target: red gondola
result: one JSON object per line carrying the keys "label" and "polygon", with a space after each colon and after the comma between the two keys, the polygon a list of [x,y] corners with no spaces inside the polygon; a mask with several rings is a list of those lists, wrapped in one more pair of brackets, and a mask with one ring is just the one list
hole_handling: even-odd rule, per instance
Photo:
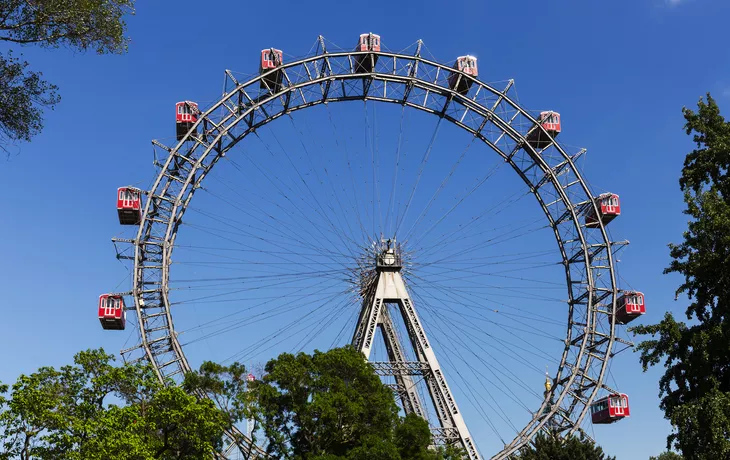
{"label": "red gondola", "polygon": [[[283,54],[281,50],[270,48],[261,51],[260,75],[282,66],[283,62]],[[260,80],[260,88],[265,89],[269,89],[273,92],[277,92],[281,88],[282,76],[282,71],[273,71]]]}
{"label": "red gondola", "polygon": [[103,329],[110,330],[125,330],[126,316],[125,305],[123,297],[121,296],[110,294],[103,294],[99,297],[98,310],[98,316]]}
{"label": "red gondola", "polygon": [[141,192],[139,189],[131,187],[122,187],[118,189],[117,196],[117,206],[119,221],[121,225],[138,225],[141,220]]}
{"label": "red gondola", "polygon": [[593,402],[591,406],[592,422],[595,424],[609,424],[630,416],[630,411],[628,397],[626,394],[613,394]]}
{"label": "red gondola", "polygon": [[176,133],[178,141],[182,140],[187,133],[192,129],[193,125],[197,122],[199,113],[200,113],[197,103],[190,101],[182,101],[177,103],[176,104]]}
{"label": "red gondola", "polygon": [[[478,77],[477,57],[467,55],[458,57],[452,68],[474,78]],[[449,77],[448,80],[450,88],[463,95],[467,94],[472,84],[473,80],[456,72],[452,72]]]}
{"label": "red gondola", "polygon": [[[381,50],[380,43],[380,36],[372,33],[368,33],[364,34],[361,34],[355,51],[362,52],[367,51],[378,52]],[[378,54],[364,54],[355,56],[355,73],[368,73],[372,72],[378,59]]]}
{"label": "red gondola", "polygon": [[535,149],[543,149],[551,144],[561,131],[561,124],[560,115],[558,112],[550,111],[545,111],[540,113],[538,120],[538,124],[542,126],[548,134],[547,136],[535,125],[528,133],[526,137],[527,142]]}
{"label": "red gondola", "polygon": [[621,297],[617,301],[617,308],[615,316],[617,324],[627,324],[645,313],[645,301],[643,293],[634,291],[625,291]]}
{"label": "red gondola", "polygon": [[[600,219],[604,226],[620,215],[620,202],[618,194],[608,193],[604,193],[595,198],[595,201],[598,208]],[[586,216],[586,227],[593,228],[599,228],[599,221],[595,214],[593,207],[589,207]]]}

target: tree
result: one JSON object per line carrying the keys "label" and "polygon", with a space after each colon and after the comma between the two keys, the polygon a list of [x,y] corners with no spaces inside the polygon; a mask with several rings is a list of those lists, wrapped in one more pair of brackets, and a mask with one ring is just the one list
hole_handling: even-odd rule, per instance
{"label": "tree", "polygon": [[[204,394],[213,401],[226,421],[226,427],[232,427],[246,419],[255,420],[254,415],[251,410],[252,402],[252,396],[249,387],[248,375],[245,366],[237,362],[227,366],[207,361],[202,364],[197,372],[190,372],[186,374],[183,387],[188,394]],[[249,443],[255,443],[256,439],[255,433],[257,425],[254,425],[254,432],[251,436]]]}
{"label": "tree", "polygon": [[671,263],[664,273],[680,273],[684,278],[675,295],[686,294],[690,302],[685,314],[692,324],[676,321],[672,313],[667,313],[661,323],[633,328],[634,333],[652,335],[637,347],[644,370],[662,362],[666,370],[659,383],[662,411],[675,429],[669,437],[666,446],[678,448],[686,458],[701,459],[730,458],[730,356],[727,352],[730,341],[730,125],[721,115],[715,100],[707,93],[707,100],[699,99],[697,111],[683,108],[686,134],[692,135],[697,147],[686,156],[679,183],[686,203],[685,213],[690,219],[681,244],[670,244]]}
{"label": "tree", "polygon": [[222,447],[223,433],[245,419],[257,420],[269,443],[269,450],[273,457],[315,460],[461,460],[464,456],[462,450],[451,446],[434,450],[428,423],[414,414],[399,418],[392,391],[380,381],[369,363],[352,347],[311,355],[286,353],[266,364],[268,374],[263,380],[250,382],[244,366],[238,363],[225,366],[205,361],[199,371],[187,373],[181,386],[160,384],[151,366],[143,363],[114,366],[114,357],[99,349],[77,353],[73,364],[59,368],[44,367],[29,375],[21,375],[11,387],[0,384],[0,460],[39,458],[43,459],[98,460],[111,458],[125,460],[208,458]]}
{"label": "tree", "polygon": [[531,445],[521,451],[518,458],[521,460],[615,460],[615,457],[607,457],[600,446],[596,446],[593,441],[581,437],[571,436],[565,439],[554,436],[541,433],[536,436]]}
{"label": "tree", "polygon": [[682,456],[672,451],[666,451],[668,452],[663,452],[663,453],[656,457],[653,456],[648,459],[651,460],[683,460]]}
{"label": "tree", "polygon": [[[92,50],[100,54],[114,53],[119,54],[126,51],[128,40],[125,36],[126,24],[123,17],[128,14],[133,14],[134,0],[54,0],[38,1],[16,0],[0,0],[0,42],[19,45],[35,44],[47,48],[65,47],[79,51]],[[29,63],[14,57],[11,50],[5,55],[0,54],[0,149],[9,142],[21,140],[28,141],[43,128],[42,112],[44,108],[53,108],[60,100],[56,87],[43,79],[41,73],[29,70]]]}
{"label": "tree", "polygon": [[0,147],[3,139],[12,141],[21,140],[28,141],[42,129],[42,107],[53,107],[60,101],[56,87],[43,80],[41,73],[27,70],[29,63],[15,59],[10,51],[6,57],[0,55]]}
{"label": "tree", "polygon": [[0,398],[0,459],[60,458],[69,459],[153,459],[201,458],[220,447],[223,431],[228,425],[228,418],[208,400],[189,395],[179,386],[161,386],[150,366],[141,364],[113,366],[114,358],[101,350],[91,350],[75,355],[74,364],[57,369],[45,367],[27,376],[21,376],[11,388],[1,387],[2,395],[10,391],[9,398]]}
{"label": "tree", "polygon": [[267,451],[273,457],[287,459],[348,460],[371,459],[394,460],[430,460],[463,458],[461,450],[452,448],[433,451],[427,447],[433,442],[427,422],[414,414],[401,419],[391,390],[382,383],[372,367],[356,349],[349,346],[325,352],[315,351],[313,355],[285,353],[267,363],[265,376],[251,384],[252,405],[251,414],[259,423],[268,442]]}

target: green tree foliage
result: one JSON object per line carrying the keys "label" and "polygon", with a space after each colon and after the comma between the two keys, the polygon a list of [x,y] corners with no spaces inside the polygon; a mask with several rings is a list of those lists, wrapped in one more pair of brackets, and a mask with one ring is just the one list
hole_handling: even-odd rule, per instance
{"label": "green tree foliage", "polygon": [[259,423],[268,442],[267,452],[275,458],[289,459],[347,460],[430,460],[463,458],[459,449],[430,450],[431,436],[427,423],[413,414],[401,419],[391,390],[381,382],[371,366],[356,349],[349,346],[324,353],[316,351],[312,356],[302,353],[295,355],[285,353],[266,364],[266,376],[252,384],[252,414]]}
{"label": "green tree foliage", "polygon": [[[39,1],[17,0],[0,0],[0,42],[23,45],[32,44],[50,48],[65,47],[80,51],[92,50],[100,54],[114,53],[118,54],[126,51],[128,40],[125,36],[126,24],[124,20],[125,15],[133,13],[134,0],[47,0]],[[28,141],[43,128],[42,108],[53,108],[60,100],[56,87],[43,79],[40,72],[31,71],[27,62],[13,56],[11,51],[4,55],[0,54],[0,148],[10,142],[21,140]]]}
{"label": "green tree foliage", "polygon": [[662,409],[675,430],[668,438],[668,447],[676,447],[686,458],[709,459],[730,458],[730,322],[730,125],[721,115],[715,100],[708,94],[706,100],[700,99],[697,110],[683,109],[686,133],[693,136],[696,147],[686,158],[679,183],[684,194],[689,221],[682,244],[670,244],[671,263],[664,273],[680,273],[684,280],[676,292],[677,296],[686,294],[690,302],[686,312],[687,319],[694,320],[690,325],[678,321],[668,312],[659,324],[632,328],[637,334],[650,334],[652,338],[637,346],[644,369],[662,362],[666,370],[659,383]]}
{"label": "green tree foliage", "polygon": [[518,458],[521,460],[615,460],[615,457],[610,457],[605,454],[600,446],[596,446],[594,442],[580,437],[572,436],[566,439],[562,439],[541,433],[533,440],[533,444],[521,451]]}
{"label": "green tree foliage", "polygon": [[13,141],[18,140],[28,141],[42,129],[42,107],[53,107],[60,99],[57,93],[57,88],[42,79],[41,73],[28,70],[29,63],[15,59],[10,51],[7,56],[0,55],[0,143],[4,139]]}
{"label": "green tree foliage", "polygon": [[22,375],[11,388],[1,387],[2,394],[9,393],[7,398],[0,397],[0,459],[110,459],[157,459],[202,458],[220,446],[222,433],[228,422],[227,417],[208,400],[201,400],[188,394],[180,387],[160,385],[151,367],[142,365],[113,366],[113,357],[100,350],[91,350],[75,355],[74,364],[56,369],[47,366],[29,375]]}
{"label": "green tree foliage", "polygon": [[266,441],[272,458],[320,460],[462,460],[463,451],[452,446],[435,450],[430,448],[432,438],[427,422],[414,415],[401,418],[390,389],[384,385],[360,353],[351,347],[312,354],[283,354],[266,365],[267,376],[260,380],[249,383],[245,367],[237,363],[226,366],[205,362],[198,371],[187,374],[182,386],[160,384],[152,368],[142,364],[115,366],[113,357],[102,350],[89,350],[75,355],[74,364],[59,369],[44,367],[29,375],[21,375],[12,387],[0,384],[0,460],[58,459],[85,460],[117,459],[124,460],[212,458],[213,452],[221,450],[224,431],[247,419],[255,420]]}
{"label": "green tree foliage", "polygon": [[[252,396],[249,390],[248,374],[246,368],[239,363],[234,363],[229,366],[225,366],[211,362],[204,362],[197,372],[191,372],[186,374],[183,387],[188,394],[205,394],[213,401],[221,412],[221,416],[226,420],[226,426],[231,427],[247,419],[255,420],[254,415],[250,409],[252,405]],[[258,426],[254,425],[254,434],[248,442],[256,443],[255,433]]]}
{"label": "green tree foliage", "polygon": [[667,451],[655,457],[653,456],[648,459],[650,460],[682,460],[685,458],[680,455],[672,451]]}

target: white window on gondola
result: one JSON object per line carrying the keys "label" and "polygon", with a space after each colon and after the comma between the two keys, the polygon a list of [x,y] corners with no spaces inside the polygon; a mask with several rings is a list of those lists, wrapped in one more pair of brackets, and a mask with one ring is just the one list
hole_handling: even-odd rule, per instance
{"label": "white window on gondola", "polygon": [[602,200],[602,204],[605,208],[605,212],[609,213],[613,213],[616,212],[616,206],[618,205],[618,201],[615,195],[611,195],[604,197]]}
{"label": "white window on gondola", "polygon": [[635,294],[635,295],[630,296],[629,301],[632,313],[633,312],[638,312],[640,309],[641,301],[639,296]]}
{"label": "white window on gondola", "polygon": [[627,401],[625,401],[625,398],[620,396],[616,396],[611,398],[613,403],[612,405],[615,410],[614,409],[614,414],[617,415],[622,415],[625,413],[625,409],[628,405]]}
{"label": "white window on gondola", "polygon": [[114,316],[115,307],[113,299],[114,298],[108,297],[104,300],[104,316]]}
{"label": "white window on gondola", "polygon": [[132,190],[126,189],[127,190],[122,190],[120,193],[122,202],[122,206],[126,208],[133,207],[135,201],[136,195]]}
{"label": "white window on gondola", "polygon": [[633,295],[627,299],[626,306],[626,312],[631,313],[635,312],[637,308]]}

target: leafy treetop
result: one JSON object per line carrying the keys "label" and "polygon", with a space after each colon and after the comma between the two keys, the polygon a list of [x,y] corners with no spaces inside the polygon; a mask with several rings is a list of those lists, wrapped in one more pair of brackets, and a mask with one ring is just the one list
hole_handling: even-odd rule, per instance
{"label": "leafy treetop", "polygon": [[463,451],[451,447],[446,449],[434,450],[428,448],[432,441],[431,434],[426,421],[414,415],[399,417],[392,391],[382,383],[372,367],[356,349],[350,346],[324,352],[315,351],[314,355],[285,353],[266,364],[266,376],[252,385],[253,415],[260,424],[268,443],[268,453],[276,458],[329,460],[348,459],[419,460],[462,459]]}
{"label": "leafy treetop", "polygon": [[682,460],[685,458],[680,455],[672,451],[666,451],[655,457],[653,456],[648,459],[650,460]]}
{"label": "leafy treetop", "polygon": [[22,44],[38,44],[45,47],[56,47],[63,46],[82,51],[91,49],[100,54],[115,53],[123,53],[127,48],[128,39],[124,35],[126,27],[124,16],[134,12],[134,0],[4,0],[0,0],[0,41]]}
{"label": "leafy treetop", "polygon": [[615,460],[615,457],[610,457],[605,454],[600,446],[595,445],[593,441],[581,437],[571,436],[566,439],[562,439],[556,436],[547,435],[541,432],[533,441],[532,445],[522,450],[517,458],[520,460]]}
{"label": "leafy treetop", "polygon": [[44,367],[29,375],[22,375],[12,387],[0,386],[0,395],[9,392],[9,397],[0,397],[0,460],[10,459],[55,458],[86,460],[117,459],[122,460],[200,458],[207,456],[220,446],[223,431],[228,425],[228,419],[207,399],[201,400],[188,394],[180,387],[161,385],[150,366],[141,364],[135,365],[113,366],[113,357],[100,349],[77,353],[73,364],[56,369]]}
{"label": "leafy treetop", "polygon": [[675,295],[686,294],[690,302],[685,315],[693,324],[679,322],[668,312],[659,324],[634,327],[634,332],[653,336],[637,346],[644,369],[662,362],[666,370],[659,383],[662,411],[675,429],[668,439],[668,447],[676,446],[687,458],[700,459],[730,458],[730,356],[727,352],[730,345],[730,123],[725,121],[715,100],[708,94],[706,100],[700,99],[696,111],[683,109],[686,133],[693,136],[696,147],[686,158],[679,183],[687,206],[684,212],[690,219],[681,244],[670,244],[671,263],[664,273],[680,273],[684,278]]}
{"label": "leafy treetop", "polygon": [[[125,36],[126,28],[125,17],[134,13],[134,0],[0,0],[0,41],[10,45],[24,45],[33,44],[48,48],[66,47],[78,51],[92,50],[100,54],[120,54],[126,52],[129,39]],[[60,100],[56,86],[43,79],[42,73],[30,70],[28,62],[14,56],[11,49],[4,55],[0,53],[0,149],[7,150],[8,145],[16,141],[27,141],[40,132],[43,126],[43,108],[53,109]]]}

